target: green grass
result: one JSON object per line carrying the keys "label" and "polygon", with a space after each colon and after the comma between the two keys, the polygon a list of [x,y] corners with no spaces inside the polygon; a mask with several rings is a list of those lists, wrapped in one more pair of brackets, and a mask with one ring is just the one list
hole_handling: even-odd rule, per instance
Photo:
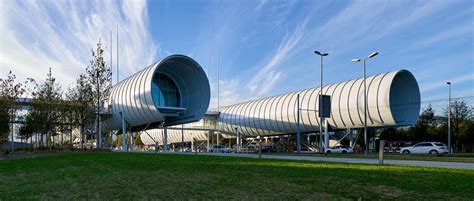
{"label": "green grass", "polygon": [[279,160],[230,157],[133,153],[69,153],[42,157],[5,160],[0,161],[0,200],[25,199],[52,199],[56,200],[73,199],[225,199],[273,199],[282,200],[307,199],[312,200],[319,199],[421,199],[425,200],[440,199],[474,199],[474,170],[464,170],[399,166],[387,166]]}
{"label": "green grass", "polygon": [[[454,154],[453,156],[443,155],[431,155],[427,154],[423,155],[405,155],[390,153],[385,153],[384,159],[393,160],[411,160],[428,161],[451,162],[474,163],[474,154],[468,153]],[[378,154],[371,154],[365,155],[360,153],[354,154],[327,154],[327,155],[316,153],[304,153],[300,154],[286,153],[263,153],[269,155],[278,155],[303,156],[324,157],[357,158],[378,159]]]}

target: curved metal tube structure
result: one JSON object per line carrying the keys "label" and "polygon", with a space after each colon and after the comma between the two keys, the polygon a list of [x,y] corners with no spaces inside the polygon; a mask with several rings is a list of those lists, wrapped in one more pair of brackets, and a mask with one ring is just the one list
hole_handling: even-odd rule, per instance
{"label": "curved metal tube structure", "polygon": [[[318,96],[320,88],[318,87],[237,104],[221,108],[218,120],[220,130],[233,133],[237,127],[243,136],[249,136],[287,134],[296,133],[297,127],[297,94],[300,94],[300,126],[301,132],[313,132],[318,130],[320,124],[318,116]],[[367,77],[368,127],[381,127],[410,125],[416,123],[420,109],[420,93],[417,81],[409,71],[401,70]],[[363,78],[332,84],[323,87],[323,94],[331,95],[331,117],[326,119],[332,129],[360,128],[364,126],[364,101]]]}
{"label": "curved metal tube structure", "polygon": [[[194,138],[197,141],[203,141],[207,140],[207,135],[208,131],[193,131],[185,130],[183,136],[180,130],[168,129],[167,132],[168,136],[167,140],[168,144],[173,144],[182,142],[182,136],[184,138],[183,142],[192,142]],[[164,135],[163,133],[164,129],[149,129],[151,130],[147,130],[147,133],[142,133],[140,136],[141,139],[144,145],[155,145],[155,143],[158,145],[163,145],[164,143]]]}
{"label": "curved metal tube structure", "polygon": [[[203,141],[207,140],[207,136],[209,131],[201,130],[180,130],[181,126],[174,126],[173,129],[167,129],[168,140],[167,138],[168,144],[176,143],[185,142],[192,142],[194,139],[198,141]],[[164,129],[150,129],[140,133],[140,137],[142,141],[145,145],[164,145]],[[201,125],[203,121],[201,121],[185,124],[186,127],[193,127]]]}
{"label": "curved metal tube structure", "polygon": [[[316,132],[319,128],[319,120],[317,111],[319,88],[312,88],[299,91],[223,107],[220,113],[214,112],[216,116],[184,125],[184,142],[190,142],[194,138],[199,141],[206,141],[208,131],[201,129],[215,129],[220,131],[223,138],[229,138],[228,134],[235,134],[237,128],[243,137],[249,137],[270,135],[291,134],[296,132],[296,95],[300,93],[301,113],[301,119],[300,124],[301,132]],[[407,69],[375,75],[367,78],[368,92],[368,127],[383,127],[402,126],[415,124],[420,110],[420,94],[417,82],[413,75]],[[332,114],[327,120],[332,129],[363,128],[364,107],[363,78],[354,80],[327,85],[323,89],[323,93],[332,96],[331,110]],[[152,129],[140,135],[145,145],[152,145],[156,143],[163,146],[163,129]],[[168,129],[168,143],[180,143],[182,139],[181,126],[174,126]],[[214,125],[217,117],[218,128]]]}
{"label": "curved metal tube structure", "polygon": [[158,124],[162,123],[167,126],[197,121],[203,117],[208,108],[210,97],[210,87],[208,79],[201,66],[195,61],[189,57],[182,55],[172,55],[145,68],[113,86],[105,106],[111,116],[104,121],[105,128],[113,130],[121,128],[121,116],[123,115],[128,127],[142,126],[150,124]]}

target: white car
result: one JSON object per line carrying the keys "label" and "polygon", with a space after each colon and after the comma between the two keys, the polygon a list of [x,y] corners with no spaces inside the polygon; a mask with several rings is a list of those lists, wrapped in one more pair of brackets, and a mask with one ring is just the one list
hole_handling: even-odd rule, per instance
{"label": "white car", "polygon": [[210,152],[217,153],[231,153],[232,151],[231,149],[220,145],[214,145],[210,150]]}
{"label": "white car", "polygon": [[325,153],[353,153],[353,152],[352,148],[351,148],[347,146],[334,146],[336,147],[329,148],[325,150]]}
{"label": "white car", "polygon": [[441,154],[448,153],[448,150],[446,145],[442,143],[438,142],[421,142],[411,146],[402,148],[399,153],[406,154]]}

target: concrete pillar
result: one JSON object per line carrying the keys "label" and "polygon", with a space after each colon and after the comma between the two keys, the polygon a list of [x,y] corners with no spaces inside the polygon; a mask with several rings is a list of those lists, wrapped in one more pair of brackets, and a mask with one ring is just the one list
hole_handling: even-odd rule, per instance
{"label": "concrete pillar", "polygon": [[208,131],[207,136],[207,152],[209,152],[210,148],[210,141],[211,131]]}
{"label": "concrete pillar", "polygon": [[258,136],[258,141],[259,151],[258,149],[259,158],[262,158],[262,141],[261,136]]}
{"label": "concrete pillar", "polygon": [[181,145],[180,146],[183,151],[184,149],[184,133],[183,124],[181,124]]}
{"label": "concrete pillar", "polygon": [[237,151],[240,152],[241,152],[241,138],[239,130],[236,128],[237,132]]}
{"label": "concrete pillar", "polygon": [[131,142],[131,150],[135,150],[135,143],[136,133],[132,131],[131,132],[131,136],[130,134]]}
{"label": "concrete pillar", "polygon": [[328,122],[325,118],[324,125],[325,125],[324,128],[324,150],[328,149],[329,143],[328,127]]}
{"label": "concrete pillar", "polygon": [[385,142],[384,140],[380,140],[379,151],[379,164],[382,165],[383,165],[384,155],[384,150]]}
{"label": "concrete pillar", "polygon": [[128,152],[127,142],[127,138],[126,137],[127,133],[125,125],[125,118],[121,112],[120,113],[122,121],[122,134],[123,144],[122,151],[126,151]]}
{"label": "concrete pillar", "polygon": [[352,147],[353,147],[354,141],[354,134],[352,129],[348,129],[349,135],[349,144],[350,142],[349,146]]}
{"label": "concrete pillar", "polygon": [[166,151],[168,151],[168,140],[167,129],[165,126],[163,129],[164,134],[164,138],[163,143],[165,152]]}

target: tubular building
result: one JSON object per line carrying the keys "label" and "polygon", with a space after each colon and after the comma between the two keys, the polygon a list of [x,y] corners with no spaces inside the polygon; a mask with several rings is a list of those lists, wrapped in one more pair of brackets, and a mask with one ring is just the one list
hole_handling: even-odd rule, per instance
{"label": "tubular building", "polygon": [[[313,133],[318,131],[320,125],[317,108],[320,87],[308,89],[232,105],[221,108],[219,112],[206,115],[203,120],[196,123],[168,127],[174,132],[169,133],[169,140],[164,140],[165,135],[162,129],[152,129],[142,133],[141,138],[144,143],[149,145],[154,144],[188,142],[194,138],[200,140],[209,136],[211,132],[224,133],[223,138],[235,135],[238,130],[241,135],[247,137],[280,135],[297,133],[297,95],[300,94],[300,129],[302,133]],[[420,110],[420,92],[416,79],[408,70],[400,70],[367,77],[368,126],[373,128],[405,126],[415,124]],[[330,130],[340,130],[364,127],[364,101],[363,78],[328,85],[323,88],[323,94],[331,95],[331,117],[326,119]]]}
{"label": "tubular building", "polygon": [[200,65],[192,59],[183,55],[172,55],[145,68],[124,80],[113,86],[108,99],[105,104],[106,116],[104,123],[105,128],[109,130],[114,130],[130,128],[136,128],[140,129],[162,127],[198,121],[203,117],[208,108],[210,97],[210,89],[209,82],[205,73]]}

